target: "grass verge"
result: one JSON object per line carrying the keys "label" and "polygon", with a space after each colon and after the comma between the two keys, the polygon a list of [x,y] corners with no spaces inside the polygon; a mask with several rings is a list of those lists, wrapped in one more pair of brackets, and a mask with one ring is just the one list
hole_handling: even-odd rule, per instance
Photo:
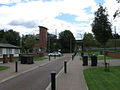
{"label": "grass verge", "polygon": [[32,60],[37,61],[48,59],[49,58],[43,57],[36,57]]}
{"label": "grass verge", "polygon": [[[106,56],[106,60],[113,59],[117,59],[119,58],[108,56]],[[104,60],[104,56],[98,56],[98,60]]]}
{"label": "grass verge", "polygon": [[86,69],[83,71],[84,73],[85,78],[88,86],[89,90],[120,90],[120,66],[118,67],[110,67],[110,72],[106,72],[104,71],[104,67],[92,68]]}
{"label": "grass verge", "polygon": [[0,66],[0,71],[8,69],[10,67],[4,66]]}
{"label": "grass verge", "polygon": [[[118,58],[109,56],[106,56],[106,60],[114,59],[112,60],[117,59],[120,60]],[[97,60],[104,60],[104,56],[97,56]],[[91,60],[90,56],[88,59],[89,60]],[[82,60],[82,59],[83,58],[79,59]]]}

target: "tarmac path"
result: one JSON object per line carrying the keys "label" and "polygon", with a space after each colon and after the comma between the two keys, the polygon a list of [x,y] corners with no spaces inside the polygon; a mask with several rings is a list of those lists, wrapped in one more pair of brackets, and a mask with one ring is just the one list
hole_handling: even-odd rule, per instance
{"label": "tarmac path", "polygon": [[61,58],[47,64],[36,69],[23,74],[13,78],[4,82],[0,84],[0,90],[45,90],[45,89],[48,85],[50,83],[51,75],[50,76],[51,71],[56,71],[56,73],[60,73],[58,72],[62,69],[64,60],[69,60],[71,59],[71,55],[69,54],[67,55],[64,56],[66,57]]}

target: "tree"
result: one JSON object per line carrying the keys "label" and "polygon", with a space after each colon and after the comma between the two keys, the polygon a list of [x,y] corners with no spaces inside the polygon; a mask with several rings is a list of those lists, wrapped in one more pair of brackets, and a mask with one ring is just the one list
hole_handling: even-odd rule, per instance
{"label": "tree", "polygon": [[[95,38],[99,43],[100,41],[100,43],[105,49],[105,46],[107,42],[112,35],[111,24],[108,19],[108,15],[105,7],[104,9],[103,6],[99,5],[101,6],[99,7],[97,12],[95,12],[95,18],[92,24],[92,32],[94,33],[95,37]],[[106,71],[107,67],[107,66],[105,54],[104,52],[104,58],[105,68]]]}
{"label": "tree", "polygon": [[0,43],[7,43],[7,41],[5,37],[5,31],[4,30],[0,30]]}
{"label": "tree", "polygon": [[95,12],[95,18],[92,24],[92,32],[94,33],[95,37],[96,40],[101,43],[101,45],[105,46],[106,43],[112,35],[111,24],[108,19],[108,15],[106,9],[106,7],[104,10],[103,6],[101,6],[99,7],[97,12]]}
{"label": "tree", "polygon": [[51,52],[57,51],[60,47],[59,44],[59,40],[58,40],[56,35],[48,33],[48,51]]}
{"label": "tree", "polygon": [[62,51],[65,52],[73,52],[75,48],[75,38],[72,32],[68,30],[66,30],[62,32],[59,34],[59,39],[61,46]]}
{"label": "tree", "polygon": [[20,44],[20,37],[18,32],[14,31],[11,29],[6,31],[4,30],[0,30],[0,43],[9,43],[10,44],[19,46]]}
{"label": "tree", "polygon": [[34,35],[25,35],[27,36],[23,36],[22,39],[23,44],[22,47],[23,48],[28,52],[32,52],[32,50],[36,42],[36,39]]}
{"label": "tree", "polygon": [[[115,11],[114,16],[113,14],[114,20],[120,13],[120,9],[119,9]],[[120,3],[120,0],[115,0],[119,3]]]}
{"label": "tree", "polygon": [[5,32],[5,37],[8,43],[10,43],[10,44],[19,46],[20,44],[20,37],[18,32],[14,31],[11,29]]}
{"label": "tree", "polygon": [[115,34],[113,34],[112,39],[120,39],[120,35],[117,33]]}
{"label": "tree", "polygon": [[85,33],[84,36],[83,40],[84,44],[84,46],[89,47],[87,48],[95,46],[95,41],[93,35],[90,33]]}
{"label": "tree", "polygon": [[120,3],[120,0],[115,0],[119,3]]}

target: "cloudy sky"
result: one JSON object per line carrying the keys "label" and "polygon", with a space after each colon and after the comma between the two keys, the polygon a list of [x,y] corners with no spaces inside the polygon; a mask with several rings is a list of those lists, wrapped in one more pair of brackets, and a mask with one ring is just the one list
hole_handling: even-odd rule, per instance
{"label": "cloudy sky", "polygon": [[120,8],[120,4],[117,3],[116,0],[0,0],[0,29],[6,29],[4,30],[12,29],[18,32],[20,32],[20,35],[25,34],[37,34],[39,29],[38,26],[44,26],[49,29],[48,32],[54,34],[56,34],[56,30],[57,32],[57,34],[64,30],[71,30],[71,31],[74,35],[76,39],[80,39],[86,31],[87,32],[91,32],[91,24],[94,18],[94,13],[98,8],[99,4],[101,4],[107,8],[109,16],[109,19],[112,24],[117,27],[117,33],[119,33],[120,31],[120,21],[119,17],[114,20],[113,19],[113,15],[116,9]]}

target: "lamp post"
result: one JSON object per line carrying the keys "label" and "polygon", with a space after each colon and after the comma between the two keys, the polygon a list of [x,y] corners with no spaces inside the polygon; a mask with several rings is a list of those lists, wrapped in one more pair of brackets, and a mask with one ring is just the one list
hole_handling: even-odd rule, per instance
{"label": "lamp post", "polygon": [[56,49],[56,43],[57,42],[53,43],[54,47],[54,52]]}
{"label": "lamp post", "polygon": [[20,43],[21,53],[22,51],[22,47],[23,37],[23,33],[21,38],[20,36]]}
{"label": "lamp post", "polygon": [[81,51],[82,49],[81,56],[85,55],[84,54],[84,51],[83,53],[84,49],[83,43],[82,34],[79,33],[79,34],[81,37],[81,42],[82,40],[81,45]]}
{"label": "lamp post", "polygon": [[50,34],[48,38],[49,39],[48,43],[48,47],[49,51],[48,51],[50,54]]}
{"label": "lamp post", "polygon": [[70,38],[70,54],[72,51],[72,40]]}
{"label": "lamp post", "polygon": [[114,36],[115,42],[115,52],[116,50],[116,26],[114,26],[114,30],[115,34]]}

